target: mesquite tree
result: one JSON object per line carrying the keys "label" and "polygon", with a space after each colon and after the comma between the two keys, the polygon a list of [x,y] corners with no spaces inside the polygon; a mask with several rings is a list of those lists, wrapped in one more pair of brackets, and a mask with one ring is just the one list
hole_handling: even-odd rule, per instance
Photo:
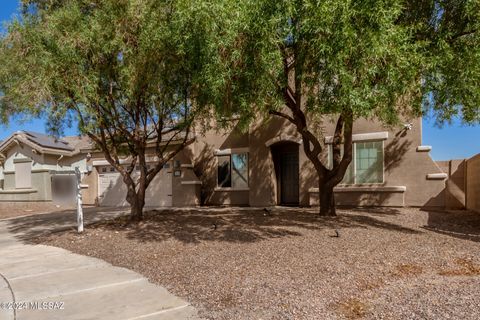
{"label": "mesquite tree", "polygon": [[[210,15],[217,19],[205,32],[217,37],[219,56],[215,62],[209,84],[214,89],[210,100],[221,114],[243,114],[242,120],[253,118],[258,111],[281,117],[293,124],[302,138],[305,154],[313,164],[318,175],[320,210],[321,215],[335,215],[335,203],[333,189],[342,179],[352,159],[352,133],[355,120],[359,118],[370,119],[394,126],[407,117],[413,117],[422,115],[422,105],[428,105],[438,112],[440,121],[447,120],[456,115],[461,115],[466,122],[478,122],[480,99],[478,84],[480,80],[479,37],[479,1],[438,1],[374,0],[370,1],[338,0],[317,1],[313,0],[279,0],[207,1],[206,12],[201,13],[204,21],[211,21]],[[328,168],[322,161],[328,151],[323,142],[323,132],[317,130],[319,121],[326,121],[328,117],[336,122],[332,145],[333,164]]]}
{"label": "mesquite tree", "polygon": [[[24,114],[38,116],[47,115],[52,128],[59,131],[66,120],[73,118],[78,124],[80,132],[88,136],[103,153],[106,159],[121,175],[128,189],[126,199],[131,207],[131,220],[141,220],[146,189],[167,162],[192,141],[191,129],[194,120],[202,112],[193,102],[201,82],[202,57],[212,55],[203,52],[202,37],[194,34],[194,23],[186,12],[189,4],[179,1],[162,1],[110,0],[98,1],[82,0],[60,1],[25,1],[21,19],[14,20],[1,40],[0,59],[2,63],[0,70],[1,109],[4,121],[14,114]],[[121,164],[121,159],[127,159],[126,165]],[[153,166],[147,165],[147,161],[153,161]]]}

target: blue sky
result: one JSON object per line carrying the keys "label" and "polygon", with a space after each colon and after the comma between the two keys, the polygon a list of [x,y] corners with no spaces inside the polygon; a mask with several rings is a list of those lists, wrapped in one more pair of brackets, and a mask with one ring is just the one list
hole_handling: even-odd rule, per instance
{"label": "blue sky", "polygon": [[[442,160],[468,158],[480,152],[480,126],[464,126],[458,120],[439,128],[434,125],[434,119],[423,118],[423,144],[432,146],[431,156],[436,160]],[[0,139],[4,139],[15,131],[23,129],[40,132],[45,132],[45,120],[41,119],[21,123],[13,119],[8,126],[0,125]],[[0,21],[4,22],[10,19],[17,12],[18,0],[2,0],[0,7]],[[67,136],[76,134],[76,128],[67,128],[64,132]]]}

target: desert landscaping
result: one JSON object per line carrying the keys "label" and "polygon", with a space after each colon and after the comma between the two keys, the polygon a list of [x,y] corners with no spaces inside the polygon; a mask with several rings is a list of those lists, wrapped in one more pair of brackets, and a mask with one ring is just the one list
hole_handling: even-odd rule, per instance
{"label": "desert landscaping", "polygon": [[429,320],[480,320],[480,12],[480,0],[299,1],[257,0],[2,0],[0,19],[0,320],[331,320],[342,319]]}
{"label": "desert landscaping", "polygon": [[199,209],[170,209],[148,212],[143,223],[125,226],[125,217],[89,225],[84,234],[77,234],[73,229],[35,238],[34,242],[61,247],[80,254],[100,258],[117,266],[128,268],[146,276],[150,281],[166,287],[169,291],[191,302],[199,311],[199,315],[207,319],[478,319],[480,300],[480,215],[466,211],[429,211],[412,208],[373,208],[340,210],[338,217],[331,218],[319,217],[314,209],[294,208],[253,209],[248,208],[203,208]]}

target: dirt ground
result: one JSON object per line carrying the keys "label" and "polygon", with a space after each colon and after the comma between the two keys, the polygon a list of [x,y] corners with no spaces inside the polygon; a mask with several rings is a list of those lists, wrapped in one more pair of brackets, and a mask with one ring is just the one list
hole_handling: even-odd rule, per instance
{"label": "dirt ground", "polygon": [[164,210],[147,212],[145,221],[137,225],[124,226],[125,218],[90,226],[82,236],[68,230],[39,238],[34,241],[61,247],[81,254],[93,256],[136,271],[148,277],[151,281],[165,286],[175,294],[185,298],[200,310],[200,316],[210,319],[480,319],[480,213],[427,211],[405,208],[339,210],[339,216],[334,218],[320,218],[314,209],[275,208],[270,211],[247,209],[215,209],[205,208],[192,210]]}
{"label": "dirt ground", "polygon": [[75,207],[72,205],[61,205],[50,202],[4,202],[0,204],[0,220],[10,218],[28,215],[46,213],[56,212],[71,209]]}

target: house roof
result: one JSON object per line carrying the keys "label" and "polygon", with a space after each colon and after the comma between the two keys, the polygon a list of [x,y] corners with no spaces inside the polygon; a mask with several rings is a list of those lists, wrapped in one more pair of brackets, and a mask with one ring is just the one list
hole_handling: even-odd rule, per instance
{"label": "house roof", "polygon": [[72,151],[76,149],[70,145],[67,141],[43,134],[31,131],[23,131],[25,134],[26,138],[40,146],[49,148],[65,150]]}
{"label": "house roof", "polygon": [[[0,155],[11,147],[19,143],[25,144],[40,153],[53,154],[58,155],[73,156],[80,153],[86,153],[95,149],[94,143],[86,136],[67,136],[60,139],[41,133],[23,130],[14,133],[5,140],[0,142]],[[175,143],[185,138],[185,132],[180,132],[175,135],[174,132],[169,132],[165,129],[165,133],[162,137],[162,143],[170,142]],[[191,138],[195,138],[194,134],[190,133]],[[149,143],[149,145],[153,143],[153,139]]]}
{"label": "house roof", "polygon": [[0,153],[1,153],[13,146],[20,143],[27,145],[38,152],[42,153],[72,156],[81,152],[82,150],[90,147],[90,141],[85,137],[73,136],[60,139],[41,133],[30,131],[17,131],[0,143]]}
{"label": "house roof", "polygon": [[67,136],[61,139],[65,141],[75,150],[79,152],[82,151],[87,151],[93,148],[94,144],[92,143],[91,139],[86,136]]}

